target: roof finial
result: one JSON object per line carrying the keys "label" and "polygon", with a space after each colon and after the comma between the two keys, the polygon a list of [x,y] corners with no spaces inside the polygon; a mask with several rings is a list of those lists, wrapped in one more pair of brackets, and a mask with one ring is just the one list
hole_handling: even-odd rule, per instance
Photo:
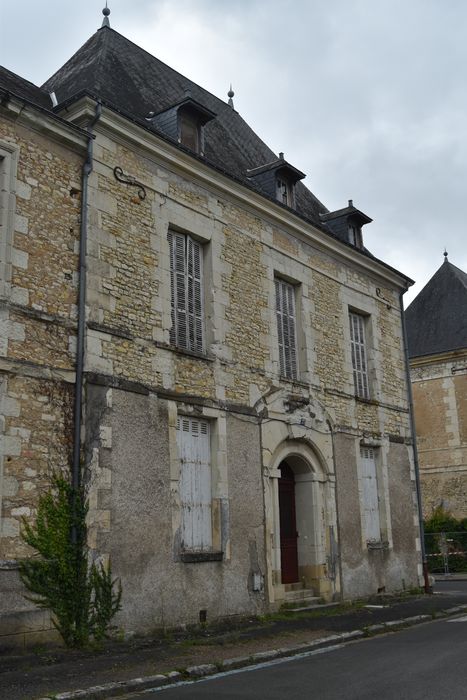
{"label": "roof finial", "polygon": [[448,253],[445,247],[444,251],[443,256],[444,254],[445,262],[448,262]]}
{"label": "roof finial", "polygon": [[104,16],[101,27],[109,27],[110,29],[110,23],[109,19],[110,11],[107,4],[107,0],[106,1],[106,5],[104,9],[103,8],[102,13]]}
{"label": "roof finial", "polygon": [[234,108],[233,98],[235,93],[234,92],[232,89],[232,84],[230,84],[230,88],[228,92],[228,98],[229,96],[228,105],[233,108]]}

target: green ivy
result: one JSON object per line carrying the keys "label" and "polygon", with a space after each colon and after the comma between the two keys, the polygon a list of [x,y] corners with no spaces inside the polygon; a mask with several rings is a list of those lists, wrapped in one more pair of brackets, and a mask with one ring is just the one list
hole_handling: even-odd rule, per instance
{"label": "green ivy", "polygon": [[111,620],[121,607],[121,586],[119,581],[112,579],[111,568],[88,563],[87,531],[86,520],[88,506],[82,490],[74,490],[65,478],[55,475],[52,480],[51,488],[39,498],[36,522],[32,525],[23,519],[22,538],[39,555],[22,561],[19,566],[21,579],[31,595],[25,596],[40,607],[48,609],[52,612],[53,623],[68,647],[84,647],[92,641],[100,642],[105,636]]}

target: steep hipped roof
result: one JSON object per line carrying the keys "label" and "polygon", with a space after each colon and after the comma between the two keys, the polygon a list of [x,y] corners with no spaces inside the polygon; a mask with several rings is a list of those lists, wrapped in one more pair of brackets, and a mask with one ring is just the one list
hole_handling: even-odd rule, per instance
{"label": "steep hipped roof", "polygon": [[[192,98],[216,114],[216,118],[206,124],[204,153],[207,161],[250,186],[252,182],[246,178],[246,171],[261,166],[277,159],[277,155],[260,139],[232,107],[168,66],[112,29],[104,26],[95,33],[43,86],[47,91],[54,91],[60,104],[81,93],[88,92],[148,127],[148,122],[144,120],[150,112],[158,113],[181,101],[188,91]],[[298,184],[296,188],[296,211],[323,229],[319,214],[328,212],[326,208],[304,185]]]}
{"label": "steep hipped roof", "polygon": [[441,353],[463,348],[467,348],[467,274],[448,261],[446,256],[445,261],[413,301],[405,312],[408,338],[409,356],[413,357]]}

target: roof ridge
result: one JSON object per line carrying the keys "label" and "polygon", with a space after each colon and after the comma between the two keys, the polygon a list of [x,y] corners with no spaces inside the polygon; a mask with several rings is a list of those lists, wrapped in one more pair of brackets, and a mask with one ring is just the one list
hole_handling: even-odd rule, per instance
{"label": "roof ridge", "polygon": [[448,260],[448,265],[449,265],[456,277],[466,288],[467,290],[467,273],[449,261]]}
{"label": "roof ridge", "polygon": [[[148,55],[152,59],[156,61],[167,69],[174,73],[184,80],[189,82],[197,88],[208,94],[226,108],[233,109],[226,102],[216,95],[172,67],[144,48],[140,46],[127,37],[111,27],[101,27],[98,31],[102,29],[106,29],[122,38],[125,41],[135,47],[140,51]],[[234,110],[240,117],[240,113]]]}

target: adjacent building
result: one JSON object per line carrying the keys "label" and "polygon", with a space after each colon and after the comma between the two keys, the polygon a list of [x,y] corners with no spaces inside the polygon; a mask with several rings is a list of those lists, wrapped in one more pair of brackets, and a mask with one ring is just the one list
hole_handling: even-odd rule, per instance
{"label": "adjacent building", "polygon": [[0,402],[2,407],[0,493],[1,502],[0,565],[4,631],[45,630],[48,622],[24,602],[16,576],[16,560],[29,554],[20,536],[21,517],[31,518],[52,470],[70,465],[78,432],[89,504],[90,546],[93,557],[109,559],[123,586],[123,608],[116,622],[124,629],[143,633],[158,628],[234,615],[260,613],[294,599],[348,599],[417,586],[420,574],[419,532],[401,325],[401,295],[412,281],[366,251],[361,228],[372,220],[352,203],[332,213],[301,183],[305,174],[262,142],[234,108],[232,91],[225,103],[158,60],[110,28],[107,13],[103,25],[41,89],[4,69],[0,70],[1,266]]}
{"label": "adjacent building", "polygon": [[420,469],[424,516],[429,517],[435,508],[441,506],[457,518],[467,518],[467,274],[449,261],[446,252],[444,262],[407,309],[406,318]]}

